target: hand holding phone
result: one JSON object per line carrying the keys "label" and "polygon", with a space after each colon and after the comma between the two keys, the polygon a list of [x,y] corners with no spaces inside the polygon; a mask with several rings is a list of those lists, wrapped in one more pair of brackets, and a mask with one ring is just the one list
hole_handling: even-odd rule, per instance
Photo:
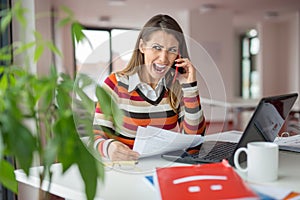
{"label": "hand holding phone", "polygon": [[186,72],[186,70],[184,68],[175,66],[176,62],[175,61],[172,67],[174,69],[176,69],[174,70],[181,74],[185,74]]}
{"label": "hand holding phone", "polygon": [[[173,84],[176,80],[178,73],[181,74],[185,74],[186,72],[186,70],[184,68],[176,66],[176,63],[178,62],[175,61],[173,65],[172,66],[173,69],[175,69],[175,72],[174,77],[172,82]],[[177,60],[179,57],[180,59],[180,54],[179,53],[176,59],[174,60]]]}

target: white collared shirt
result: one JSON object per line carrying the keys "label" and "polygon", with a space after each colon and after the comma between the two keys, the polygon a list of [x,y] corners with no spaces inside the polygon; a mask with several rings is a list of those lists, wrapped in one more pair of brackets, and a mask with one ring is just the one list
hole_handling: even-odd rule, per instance
{"label": "white collared shirt", "polygon": [[142,82],[141,81],[139,76],[138,73],[135,73],[129,76],[128,91],[129,92],[131,92],[137,88],[139,88],[142,93],[149,99],[153,101],[156,101],[159,97],[164,87],[166,88],[165,79],[166,78],[162,78],[158,83],[154,90],[149,84]]}

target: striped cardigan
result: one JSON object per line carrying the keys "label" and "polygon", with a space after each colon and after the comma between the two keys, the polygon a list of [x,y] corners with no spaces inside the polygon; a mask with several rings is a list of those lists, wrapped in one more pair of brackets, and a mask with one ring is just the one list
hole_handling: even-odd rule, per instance
{"label": "striped cardigan", "polygon": [[182,84],[183,97],[178,108],[178,113],[175,113],[169,104],[167,99],[168,95],[168,90],[164,88],[159,98],[155,101],[148,99],[138,88],[131,92],[128,92],[128,76],[120,76],[114,73],[112,73],[105,81],[102,87],[115,99],[120,108],[124,113],[122,129],[120,133],[116,133],[115,128],[111,120],[102,114],[99,102],[97,105],[95,111],[93,126],[95,137],[94,147],[97,148],[102,156],[107,157],[107,145],[114,139],[122,142],[132,148],[134,143],[136,132],[138,126],[153,126],[186,134],[199,134],[204,135],[206,126],[203,111],[201,108],[197,82],[189,84]]}

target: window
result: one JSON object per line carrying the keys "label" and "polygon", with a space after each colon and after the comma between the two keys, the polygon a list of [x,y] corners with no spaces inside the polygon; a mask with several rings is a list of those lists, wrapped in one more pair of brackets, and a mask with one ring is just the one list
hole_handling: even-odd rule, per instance
{"label": "window", "polygon": [[74,46],[75,58],[75,72],[81,72],[87,74],[99,83],[101,84],[104,80],[111,72],[118,71],[125,67],[131,57],[136,41],[139,32],[138,30],[124,29],[119,29],[115,28],[111,29],[105,29],[85,28],[83,31],[87,38],[86,40],[82,41]]}
{"label": "window", "polygon": [[257,31],[254,29],[250,29],[246,34],[242,35],[241,40],[241,74],[241,86],[240,91],[242,98],[248,99],[253,98],[258,98],[259,96],[260,91],[259,84],[259,75],[257,69],[257,56],[259,52],[260,46],[258,35]]}

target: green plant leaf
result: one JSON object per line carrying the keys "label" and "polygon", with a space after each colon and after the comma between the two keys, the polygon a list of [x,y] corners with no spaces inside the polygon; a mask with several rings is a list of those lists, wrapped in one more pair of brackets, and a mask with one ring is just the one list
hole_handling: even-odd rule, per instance
{"label": "green plant leaf", "polygon": [[85,34],[83,32],[83,26],[78,22],[74,22],[72,26],[72,32],[74,36],[77,43],[81,41],[85,38],[86,38]]}
{"label": "green plant leaf", "polygon": [[3,16],[0,22],[1,22],[1,33],[5,31],[10,23],[11,23],[12,19],[12,17],[13,17],[11,12],[8,11],[5,16]]}
{"label": "green plant leaf", "polygon": [[4,145],[2,136],[2,132],[0,128],[0,163],[1,161],[1,160],[3,157]]}
{"label": "green plant leaf", "polygon": [[60,8],[67,16],[63,18],[63,19],[58,22],[58,26],[65,26],[69,24],[72,24],[74,16],[73,12],[69,8],[65,6],[61,6]]}
{"label": "green plant leaf", "polygon": [[[0,89],[1,92],[5,92],[7,90],[8,84],[7,76],[5,75],[3,75],[0,79],[0,87],[1,91]],[[1,94],[0,94],[1,96],[3,95]],[[1,75],[1,71],[0,73]]]}
{"label": "green plant leaf", "polygon": [[40,58],[44,51],[44,46],[42,45],[38,45],[35,50],[34,57],[34,62],[37,62]]}
{"label": "green plant leaf", "polygon": [[35,39],[37,41],[43,41],[43,37],[42,34],[36,31],[32,32],[34,33]]}
{"label": "green plant leaf", "polygon": [[71,106],[71,97],[70,92],[73,88],[73,80],[71,80],[69,76],[60,76],[60,83],[57,87],[56,90],[56,98],[57,106],[59,110],[59,112],[63,112],[65,110],[69,110],[70,112]]}
{"label": "green plant leaf", "polygon": [[80,100],[77,101],[80,101],[84,108],[85,109],[89,112],[90,112],[94,111],[95,107],[95,105],[94,101],[91,100],[85,92],[79,89],[80,90],[76,90],[76,94],[79,96]]}
{"label": "green plant leaf", "polygon": [[73,14],[74,15],[72,10],[69,8],[65,6],[62,6],[60,7],[62,11],[66,13],[67,15],[71,17],[72,16],[73,18]]}
{"label": "green plant leaf", "polygon": [[49,167],[55,162],[57,153],[58,153],[58,140],[56,139],[51,139],[51,141],[50,139],[46,145],[44,152],[44,165]]}
{"label": "green plant leaf", "polygon": [[18,185],[15,177],[14,168],[11,164],[4,160],[0,160],[0,182],[7,188],[13,192],[16,193],[18,192]]}
{"label": "green plant leaf", "polygon": [[23,44],[17,43],[19,44],[14,44],[15,47],[16,45],[15,51],[14,49],[14,54],[17,55],[25,52],[29,50],[27,49],[29,49],[35,46],[36,44],[36,43],[34,40],[33,42],[25,43],[27,44]]}
{"label": "green plant leaf", "polygon": [[95,109],[95,102],[86,94],[85,89],[90,89],[87,87],[95,86],[96,84],[91,78],[84,74],[78,74],[76,78],[75,84],[74,87],[75,98],[74,101],[79,104],[83,107],[83,109],[87,110],[88,113],[93,113]]}
{"label": "green plant leaf", "polygon": [[64,91],[65,90],[61,87],[58,87],[56,91],[56,95],[57,105],[58,109],[64,110],[69,109],[71,105],[70,104],[70,95]]}
{"label": "green plant leaf", "polygon": [[20,166],[27,174],[29,173],[29,169],[31,166],[33,158],[33,154],[37,149],[36,145],[37,143],[36,139],[28,129],[28,128],[21,124],[20,120],[17,119],[18,116],[16,116],[12,113],[6,113],[5,115],[1,116],[0,121],[0,123],[5,124],[5,126],[2,126],[2,132],[4,135],[4,141],[6,145],[7,143],[7,148],[11,151],[12,155],[14,155]]}
{"label": "green plant leaf", "polygon": [[0,59],[0,60],[5,61],[10,61],[12,58],[11,54],[1,54]]}
{"label": "green plant leaf", "polygon": [[101,109],[105,116],[109,117],[113,117],[112,118],[117,129],[121,129],[121,128],[123,124],[123,118],[124,114],[120,109],[119,107],[110,95],[110,94],[105,91],[102,87],[97,87],[96,90],[96,95],[99,103],[101,107]]}
{"label": "green plant leaf", "polygon": [[9,10],[11,9],[6,9],[2,8],[0,11],[0,17],[3,17],[7,15],[7,12],[11,11]]}
{"label": "green plant leaf", "polygon": [[[39,101],[39,105],[38,108],[39,112],[48,112],[52,105],[53,105],[56,87],[57,77],[53,76],[49,76],[49,77],[42,78],[35,80],[32,81],[31,86],[34,90],[33,93],[34,93],[34,97],[33,97],[35,102]],[[35,105],[35,103],[32,104]]]}
{"label": "green plant leaf", "polygon": [[57,156],[58,160],[62,163],[64,171],[69,168],[72,164],[74,164],[77,158],[76,151],[74,154],[74,152],[76,148],[75,144],[75,140],[74,138],[78,135],[75,127],[73,118],[72,117],[72,113],[71,113],[67,116],[60,116],[60,118],[54,123],[53,128],[54,136],[58,141],[58,147]]}
{"label": "green plant leaf", "polygon": [[109,117],[110,116],[112,116],[112,112],[111,103],[113,101],[109,94],[101,87],[96,87],[96,96],[100,105],[101,105],[101,109],[104,114],[105,115]]}
{"label": "green plant leaf", "polygon": [[82,89],[82,90],[89,86],[94,85],[96,84],[94,80],[91,79],[88,75],[84,74],[77,74],[76,81],[76,88]]}
{"label": "green plant leaf", "polygon": [[28,10],[26,8],[22,7],[21,1],[17,1],[12,9],[12,10],[14,14],[14,15],[20,24],[24,27],[26,27],[27,23],[27,21],[25,17],[25,14]]}
{"label": "green plant leaf", "polygon": [[122,128],[123,124],[123,120],[124,114],[117,104],[113,101],[112,102],[112,107],[111,105],[112,110],[113,118],[114,123],[118,131],[119,130]]}
{"label": "green plant leaf", "polygon": [[[77,163],[79,170],[86,187],[85,188],[86,193],[87,197],[88,200],[93,200],[95,196],[97,187],[97,182],[99,175],[99,171],[104,171],[103,166],[98,164],[98,162],[91,154],[82,143],[79,147]],[[104,178],[104,174],[102,174],[101,179],[103,182]]]}
{"label": "green plant leaf", "polygon": [[0,60],[5,61],[11,61],[12,57],[11,51],[11,47],[9,46],[3,46],[0,50]]}
{"label": "green plant leaf", "polygon": [[66,24],[71,24],[72,23],[72,19],[69,17],[65,17],[67,18],[64,18],[58,22],[58,26],[61,27],[68,25]]}
{"label": "green plant leaf", "polygon": [[46,42],[46,46],[55,54],[61,57],[62,57],[62,52],[51,42]]}

